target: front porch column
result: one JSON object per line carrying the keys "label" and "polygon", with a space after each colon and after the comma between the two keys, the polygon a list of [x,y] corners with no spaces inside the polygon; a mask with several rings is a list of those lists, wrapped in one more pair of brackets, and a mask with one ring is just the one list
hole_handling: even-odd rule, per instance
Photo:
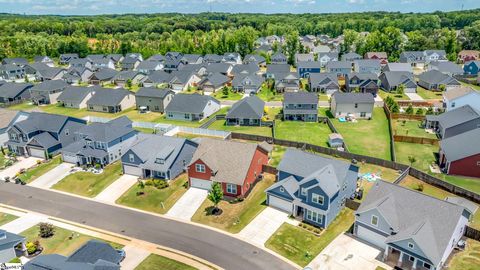
{"label": "front porch column", "polygon": [[418,261],[416,257],[414,257],[413,265],[412,266],[412,270],[415,270],[417,266],[417,261]]}
{"label": "front porch column", "polygon": [[383,261],[386,261],[389,254],[389,251],[390,247],[388,246],[387,245],[383,255]]}
{"label": "front porch column", "polygon": [[25,242],[22,242],[21,245],[22,251],[24,256],[28,256],[28,253]]}
{"label": "front porch column", "polygon": [[400,250],[399,260],[398,258],[397,266],[400,267],[402,266],[403,256],[405,254],[401,251]]}

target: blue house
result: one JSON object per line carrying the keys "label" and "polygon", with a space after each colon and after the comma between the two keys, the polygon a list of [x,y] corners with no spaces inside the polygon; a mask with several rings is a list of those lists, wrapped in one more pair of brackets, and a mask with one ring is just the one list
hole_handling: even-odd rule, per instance
{"label": "blue house", "polygon": [[321,63],[317,61],[306,61],[302,62],[298,62],[297,65],[297,69],[298,75],[302,78],[307,78],[313,73],[320,73],[321,71]]}
{"label": "blue house", "polygon": [[472,75],[478,75],[480,71],[480,61],[470,61],[466,63],[465,62],[463,70],[465,74]]}
{"label": "blue house", "polygon": [[300,218],[306,222],[325,229],[336,217],[343,208],[347,199],[353,195],[356,189],[359,169],[357,166],[341,161],[323,157],[298,150],[288,149],[278,167],[277,183],[276,183],[266,190],[267,196],[267,204],[272,207],[285,211],[294,216]]}

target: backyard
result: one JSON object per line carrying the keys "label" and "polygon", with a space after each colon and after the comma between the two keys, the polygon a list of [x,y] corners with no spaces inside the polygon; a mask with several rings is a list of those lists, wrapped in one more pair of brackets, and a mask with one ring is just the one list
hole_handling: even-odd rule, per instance
{"label": "backyard", "polygon": [[283,99],[283,95],[278,93],[277,94],[275,90],[271,90],[264,86],[262,86],[262,87],[258,93],[257,92],[257,96],[261,99],[265,101],[282,101]]}
{"label": "backyard", "polygon": [[327,124],[321,123],[312,122],[294,121],[276,121],[275,130],[275,138],[280,139],[308,143],[325,147],[329,147],[328,144],[328,137],[332,132]]}
{"label": "backyard", "polygon": [[260,213],[266,206],[265,202],[266,200],[265,189],[269,187],[274,183],[275,179],[274,175],[265,174],[264,179],[257,183],[245,200],[231,203],[224,200],[219,203],[218,207],[223,211],[221,215],[216,216],[207,214],[207,212],[213,205],[207,198],[192,217],[192,221],[200,223],[227,231],[231,233],[238,233]]}
{"label": "backyard", "polygon": [[389,96],[395,100],[410,100],[408,96],[404,94],[400,95],[394,92],[387,92],[383,90],[379,90],[378,93],[378,94],[381,98],[385,100],[388,96]]}
{"label": "backyard", "polygon": [[395,150],[397,162],[405,164],[410,165],[409,157],[415,157],[415,162],[411,166],[426,172],[430,172],[430,165],[436,161],[435,153],[437,153],[440,148],[436,145],[424,144],[420,144],[401,142],[395,142]]}
{"label": "backyard", "polygon": [[0,226],[1,226],[10,222],[18,218],[19,217],[9,214],[0,212]]}
{"label": "backyard", "polygon": [[195,270],[196,268],[190,266],[180,262],[158,255],[154,254],[150,254],[145,260],[141,262],[141,264],[136,267],[135,270],[148,270],[152,269],[173,270]]}
{"label": "backyard", "polygon": [[[132,186],[127,192],[117,199],[116,203],[130,207],[161,214],[165,214],[186,191],[187,190],[184,185],[187,181],[187,175],[183,174],[174,180],[170,181],[167,188],[160,189],[150,185],[146,185],[143,189],[137,185]],[[137,195],[137,192],[144,192],[144,195]]]}
{"label": "backyard", "polygon": [[217,120],[208,127],[208,129],[216,130],[220,130],[233,132],[249,134],[272,137],[272,134],[271,127],[263,126],[235,126],[225,125],[225,120]]}
{"label": "backyard", "polygon": [[221,89],[212,94],[212,97],[216,98],[218,100],[240,100],[243,96],[243,94],[238,92],[233,92],[231,87],[228,87],[228,91],[227,95],[224,95],[223,90],[224,89]]}
{"label": "backyard", "polygon": [[392,119],[392,124],[394,135],[398,135],[407,136],[427,138],[436,139],[437,137],[435,133],[430,133],[426,132],[424,128],[422,126],[422,121],[415,120],[399,119],[394,119],[393,121]]}
{"label": "backyard", "polygon": [[50,160],[46,161],[43,162],[38,164],[33,167],[26,170],[25,173],[19,175],[19,179],[27,183],[29,183],[57,166],[62,163],[62,160],[60,155],[58,155]]}
{"label": "backyard", "polygon": [[421,87],[417,87],[417,94],[423,98],[424,99],[442,99],[443,97],[443,92],[441,91],[432,91]]}
{"label": "backyard", "polygon": [[466,246],[465,250],[454,255],[451,260],[448,264],[448,270],[478,270],[480,263],[480,242],[471,239],[467,239]]}

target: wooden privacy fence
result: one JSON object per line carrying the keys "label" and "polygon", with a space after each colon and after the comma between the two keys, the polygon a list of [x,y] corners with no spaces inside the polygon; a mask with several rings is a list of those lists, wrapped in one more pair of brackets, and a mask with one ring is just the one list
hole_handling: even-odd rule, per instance
{"label": "wooden privacy fence", "polygon": [[348,199],[345,202],[345,206],[350,209],[354,211],[358,210],[358,207],[359,209],[361,203],[359,202]]}
{"label": "wooden privacy fence", "polygon": [[276,167],[268,165],[263,165],[262,168],[262,172],[276,175],[278,173],[278,169],[277,171]]}
{"label": "wooden privacy fence", "polygon": [[434,103],[430,101],[423,101],[405,100],[400,100],[396,102],[398,103],[400,107],[407,107],[410,105],[412,105],[414,107],[433,107],[434,105]]}
{"label": "wooden privacy fence", "polygon": [[438,139],[427,138],[421,137],[417,137],[398,135],[394,135],[393,137],[395,142],[400,142],[413,143],[420,144],[437,145],[439,144]]}
{"label": "wooden privacy fence", "polygon": [[392,113],[390,114],[392,119],[403,119],[414,120],[423,121],[425,118],[425,116],[423,115],[405,114],[397,113]]}
{"label": "wooden privacy fence", "polygon": [[389,143],[390,148],[391,158],[392,161],[396,161],[396,156],[394,144],[393,131],[393,127],[391,113],[387,105],[387,104],[384,103],[383,108],[385,113],[387,117],[389,131],[389,135],[390,139],[389,138],[390,144]]}
{"label": "wooden privacy fence", "polygon": [[465,237],[475,240],[480,241],[480,231],[468,226],[466,226],[465,231],[464,233]]}

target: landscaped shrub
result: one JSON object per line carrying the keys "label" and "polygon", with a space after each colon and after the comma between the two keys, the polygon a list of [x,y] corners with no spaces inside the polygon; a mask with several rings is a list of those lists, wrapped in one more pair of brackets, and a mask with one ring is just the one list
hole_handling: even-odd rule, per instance
{"label": "landscaped shrub", "polygon": [[423,183],[419,183],[417,186],[416,190],[422,192],[423,192],[424,188],[424,187]]}
{"label": "landscaped shrub", "polygon": [[37,249],[34,243],[32,242],[27,242],[26,245],[26,247],[28,254],[33,254],[35,253]]}
{"label": "landscaped shrub", "polygon": [[53,225],[53,224],[43,222],[39,224],[39,236],[42,238],[47,238],[53,236],[55,232],[55,228]]}
{"label": "landscaped shrub", "polygon": [[145,185],[148,186],[153,186],[154,183],[153,180],[149,179],[145,181]]}
{"label": "landscaped shrub", "polygon": [[163,189],[168,187],[169,185],[166,181],[157,179],[155,181],[154,179],[154,184],[157,189]]}
{"label": "landscaped shrub", "polygon": [[422,108],[419,108],[418,110],[417,108],[416,115],[423,115],[424,114],[424,110]]}

